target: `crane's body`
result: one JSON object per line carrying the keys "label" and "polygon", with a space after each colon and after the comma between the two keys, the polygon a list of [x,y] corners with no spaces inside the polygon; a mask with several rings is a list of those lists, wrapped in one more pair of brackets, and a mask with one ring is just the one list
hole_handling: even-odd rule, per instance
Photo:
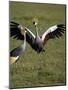
{"label": "crane's body", "polygon": [[17,61],[22,53],[24,53],[26,46],[26,31],[24,31],[24,43],[20,46],[14,49],[10,52],[10,64],[12,64],[16,62],[17,62]]}
{"label": "crane's body", "polygon": [[34,45],[37,52],[40,53],[42,50],[43,52],[43,44],[38,32],[38,27],[36,26],[37,24],[36,22],[35,27],[36,31],[35,29],[36,33],[36,36],[34,41]]}
{"label": "crane's body", "polygon": [[41,51],[45,51],[43,49],[43,44],[41,40],[41,38],[36,38],[34,43],[35,49],[39,54]]}

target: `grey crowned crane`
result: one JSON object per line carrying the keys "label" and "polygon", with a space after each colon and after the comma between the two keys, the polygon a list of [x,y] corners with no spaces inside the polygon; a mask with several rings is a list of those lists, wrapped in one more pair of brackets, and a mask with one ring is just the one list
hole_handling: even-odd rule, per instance
{"label": "grey crowned crane", "polygon": [[24,32],[24,43],[20,46],[14,49],[10,52],[10,64],[12,64],[18,61],[21,54],[24,53],[26,46],[26,31],[23,27],[21,32]]}
{"label": "grey crowned crane", "polygon": [[[34,35],[26,26],[25,28],[27,32],[26,33],[26,40],[35,51],[37,51],[37,53],[40,53],[41,51],[45,51],[44,48],[44,46],[49,39],[52,39],[57,37],[58,38],[62,36],[65,30],[65,28],[64,24],[60,24],[52,26],[46,30],[42,36],[40,37],[38,33],[38,26],[37,28],[38,20],[36,19],[34,19],[33,22],[34,25],[36,30],[36,35]],[[11,37],[14,36],[13,38],[17,38],[18,39],[23,40],[23,34],[21,32],[21,28],[22,30],[23,26],[15,22],[10,22],[10,33]],[[13,27],[12,25],[13,23]]]}

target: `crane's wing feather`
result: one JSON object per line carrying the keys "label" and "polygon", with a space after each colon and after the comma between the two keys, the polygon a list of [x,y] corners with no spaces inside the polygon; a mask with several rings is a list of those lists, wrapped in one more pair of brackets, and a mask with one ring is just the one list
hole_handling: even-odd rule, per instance
{"label": "crane's wing feather", "polygon": [[[15,22],[10,22],[10,37],[14,36],[12,37],[20,40],[24,40],[24,36],[21,32],[21,29],[19,27],[20,24],[19,24]],[[35,36],[26,26],[25,28],[27,32],[26,33],[26,41],[33,47],[34,42],[35,38]]]}
{"label": "crane's wing feather", "polygon": [[25,37],[21,34],[21,30],[18,28],[19,24],[15,22],[10,22],[10,37],[14,36],[12,37],[18,39],[23,40],[24,38]]}
{"label": "crane's wing feather", "polygon": [[58,38],[62,36],[65,30],[65,26],[62,24],[58,24],[60,25],[55,25],[51,27],[46,31],[45,32],[42,36],[42,39],[44,45],[49,39],[52,39],[56,37]]}

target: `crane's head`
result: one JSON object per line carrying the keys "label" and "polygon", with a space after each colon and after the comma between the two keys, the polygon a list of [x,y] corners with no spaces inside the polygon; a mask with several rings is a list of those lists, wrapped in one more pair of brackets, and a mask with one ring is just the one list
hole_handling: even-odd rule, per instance
{"label": "crane's head", "polygon": [[32,23],[33,21],[33,25],[37,26],[38,22],[38,18],[34,17],[36,18],[33,18]]}
{"label": "crane's head", "polygon": [[21,31],[22,30],[24,29],[22,25],[18,25],[18,27]]}
{"label": "crane's head", "polygon": [[19,25],[19,27],[21,31],[22,34],[26,33],[26,31],[25,26]]}

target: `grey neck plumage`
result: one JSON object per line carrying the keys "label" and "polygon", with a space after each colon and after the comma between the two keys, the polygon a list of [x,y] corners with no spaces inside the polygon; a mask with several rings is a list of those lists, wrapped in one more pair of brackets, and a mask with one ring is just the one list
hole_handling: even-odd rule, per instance
{"label": "grey neck plumage", "polygon": [[38,29],[37,25],[35,26],[36,30],[36,38],[41,38],[39,36]]}
{"label": "grey neck plumage", "polygon": [[24,33],[24,42],[21,47],[22,47],[23,51],[25,50],[26,46],[26,33]]}

